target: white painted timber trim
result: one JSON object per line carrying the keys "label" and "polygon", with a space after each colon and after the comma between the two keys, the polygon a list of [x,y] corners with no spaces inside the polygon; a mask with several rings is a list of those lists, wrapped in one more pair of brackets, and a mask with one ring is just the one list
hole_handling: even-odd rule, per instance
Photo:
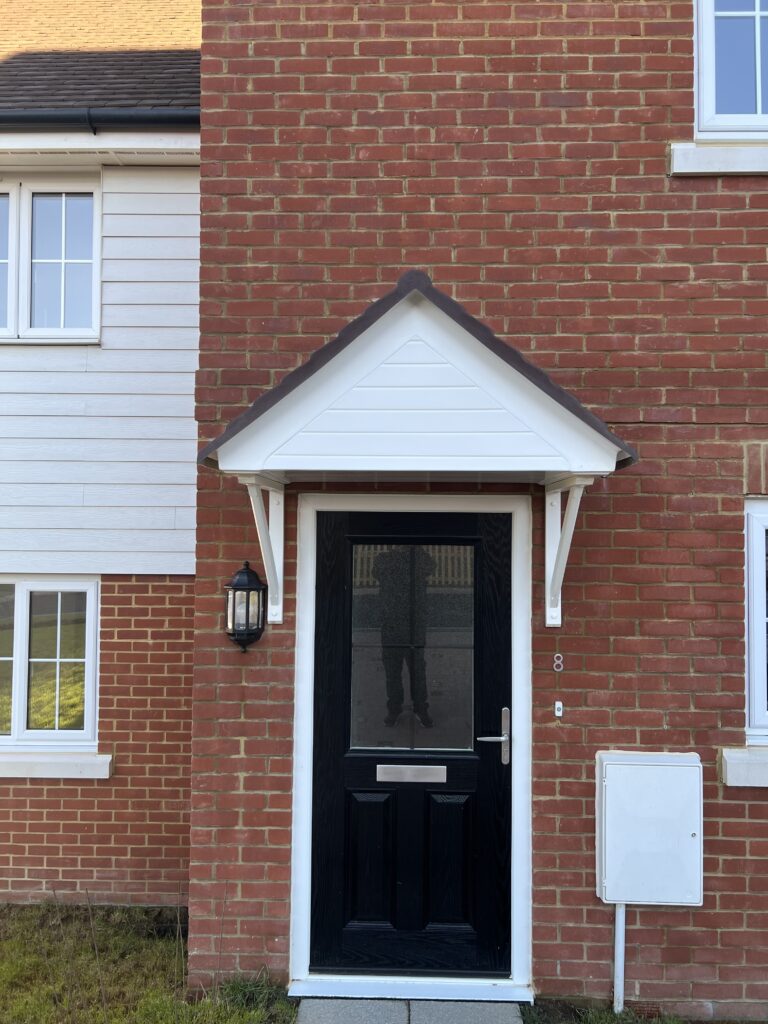
{"label": "white painted timber trim", "polygon": [[[531,555],[532,545],[531,504],[529,496],[481,495],[345,494],[306,493],[299,496],[297,562],[297,620],[294,741],[293,846],[291,889],[290,969],[292,995],[323,995],[439,999],[500,999],[532,1001],[532,802],[531,789],[532,755]],[[309,974],[311,882],[313,715],[316,549],[316,520],[318,511],[479,512],[510,514],[512,518],[512,590],[511,781],[511,905],[512,955],[509,979],[477,979],[354,977]]]}
{"label": "white painted timber trim", "polygon": [[669,166],[669,175],[733,175],[768,174],[768,144],[760,144],[672,143],[670,147]]}
{"label": "white painted timber trim", "polygon": [[33,753],[1,752],[0,757],[0,778],[80,779],[106,779],[112,775],[112,755],[66,752],[62,753],[44,752]]}
{"label": "white painted timber trim", "polygon": [[721,775],[722,781],[726,786],[749,787],[761,788],[768,787],[768,747],[762,746],[751,746],[743,748],[723,748],[721,752]]}
{"label": "white painted timber trim", "polygon": [[[561,590],[580,504],[585,488],[594,482],[594,478],[589,476],[569,476],[546,485],[545,510],[545,622],[548,627],[560,626],[562,622]],[[565,514],[561,524],[561,497],[563,490],[569,491]]]}
{"label": "white painted timber trim", "polygon": [[137,158],[143,158],[143,162],[154,164],[199,163],[200,137],[198,132],[102,132],[95,134],[85,131],[68,132],[0,132],[0,163],[21,162],[29,158],[53,154],[59,157],[67,156],[84,158],[88,162],[121,164],[138,162]]}
{"label": "white painted timber trim", "polygon": [[[278,624],[283,623],[284,571],[284,486],[268,478],[259,475],[238,477],[239,481],[247,486],[254,516],[265,572],[267,576],[268,590],[267,622]],[[269,495],[269,516],[267,516],[262,493],[266,489]]]}
{"label": "white painted timber trim", "polygon": [[533,1003],[534,998],[531,986],[519,985],[504,979],[483,980],[438,978],[434,979],[410,978],[399,976],[372,976],[368,977],[337,975],[312,975],[302,981],[291,981],[287,995],[294,997],[323,997],[413,1000],[452,1000],[522,1002]]}

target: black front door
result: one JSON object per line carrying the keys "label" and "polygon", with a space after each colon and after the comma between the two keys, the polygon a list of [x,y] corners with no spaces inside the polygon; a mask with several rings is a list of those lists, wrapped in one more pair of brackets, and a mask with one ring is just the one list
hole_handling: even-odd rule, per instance
{"label": "black front door", "polygon": [[315,658],[312,899],[310,968],[315,971],[449,975],[510,975],[510,770],[503,744],[476,738],[502,734],[502,714],[510,705],[511,531],[509,515],[489,514],[335,512],[318,514]]}

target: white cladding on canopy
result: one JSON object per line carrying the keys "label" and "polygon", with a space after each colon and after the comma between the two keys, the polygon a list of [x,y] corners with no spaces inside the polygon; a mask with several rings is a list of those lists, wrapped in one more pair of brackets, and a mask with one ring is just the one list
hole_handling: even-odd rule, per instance
{"label": "white cladding on canopy", "polygon": [[625,452],[525,377],[416,290],[397,303],[319,369],[217,448],[219,469],[236,474],[261,473],[279,481],[345,476],[354,478],[379,476],[383,473],[398,479],[427,474],[432,478],[529,480],[542,483],[570,474],[607,474]]}

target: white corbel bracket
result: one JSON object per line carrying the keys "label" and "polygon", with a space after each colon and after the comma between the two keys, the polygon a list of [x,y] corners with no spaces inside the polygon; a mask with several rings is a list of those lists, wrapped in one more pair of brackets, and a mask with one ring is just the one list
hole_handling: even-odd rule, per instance
{"label": "white corbel bracket", "polygon": [[[267,622],[277,624],[283,623],[284,571],[284,486],[281,482],[259,474],[238,475],[238,480],[248,488],[261,550],[263,563],[267,578],[268,591]],[[263,494],[266,489],[269,495],[269,513],[267,517]]]}
{"label": "white corbel bracket", "polygon": [[[545,623],[549,628],[562,625],[561,590],[581,498],[586,487],[594,482],[594,476],[571,475],[548,482],[545,489]],[[565,512],[561,522],[561,496],[564,490],[569,493]]]}

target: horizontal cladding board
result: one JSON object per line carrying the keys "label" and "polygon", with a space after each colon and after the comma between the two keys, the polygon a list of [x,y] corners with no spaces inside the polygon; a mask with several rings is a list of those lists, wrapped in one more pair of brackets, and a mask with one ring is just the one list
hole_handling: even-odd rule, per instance
{"label": "horizontal cladding board", "polygon": [[112,438],[136,440],[197,440],[196,423],[190,418],[162,418],[131,416],[94,417],[73,415],[57,416],[13,416],[3,415],[4,410],[0,410],[0,438],[45,438],[52,439],[75,438]]}
{"label": "horizontal cladding board", "polygon": [[363,387],[382,387],[404,389],[427,389],[454,386],[465,387],[473,384],[462,371],[447,363],[435,365],[416,364],[407,366],[407,373],[404,374],[402,366],[396,365],[382,364],[359,383]]}
{"label": "horizontal cladding board", "polygon": [[153,530],[158,531],[194,529],[194,524],[181,525],[177,520],[175,507],[156,507],[136,506],[128,508],[114,508],[106,510],[101,508],[63,506],[59,507],[21,506],[9,507],[3,503],[0,507],[0,530],[17,530],[23,522],[24,531],[50,531],[53,525],[57,531],[107,530],[111,532],[127,530]]}
{"label": "horizontal cladding board", "polygon": [[154,327],[150,332],[144,327],[121,326],[101,327],[101,344],[103,350],[139,350],[143,351],[158,350],[172,350],[189,349],[197,351],[199,346],[199,332],[197,325],[186,327]]}
{"label": "horizontal cladding board", "polygon": [[[191,395],[193,391],[193,374],[165,373],[160,376],[150,373],[83,373],[49,372],[44,371],[31,374],[0,372],[0,394],[36,394],[42,392],[69,394],[125,394],[140,395],[144,394]],[[0,398],[0,406],[5,399]]]}
{"label": "horizontal cladding board", "polygon": [[102,323],[106,326],[141,326],[148,328],[171,326],[197,327],[199,320],[198,305],[123,305],[104,305],[102,313]]}
{"label": "horizontal cladding board", "polygon": [[170,508],[174,513],[176,526],[187,529],[194,528],[195,492],[191,485],[164,486],[91,484],[45,483],[13,484],[0,482],[0,505],[8,506],[45,509],[48,516],[52,515],[51,509],[80,507],[99,510],[100,516],[112,516],[112,509],[133,508]]}
{"label": "horizontal cladding board", "polygon": [[559,454],[546,441],[531,433],[456,433],[420,434],[416,443],[412,432],[380,434],[362,433],[314,433],[306,431],[295,436],[272,457],[301,455],[321,459],[339,457],[417,457],[434,456],[443,458],[496,456],[501,458],[555,456]]}
{"label": "horizontal cladding board", "polygon": [[493,456],[424,455],[420,453],[390,456],[377,456],[374,466],[370,455],[355,456],[351,455],[331,457],[324,455],[314,462],[312,456],[282,454],[266,458],[258,470],[271,471],[287,471],[305,474],[354,472],[368,474],[379,472],[428,473],[450,473],[457,472],[469,474],[485,471],[502,473],[533,472],[537,474],[554,471],[575,471],[566,459],[560,455],[515,458],[514,461]]}
{"label": "horizontal cladding board", "polygon": [[183,237],[115,237],[105,236],[102,242],[102,259],[196,259],[199,251],[199,242],[197,236]]}
{"label": "horizontal cladding board", "polygon": [[102,207],[104,214],[131,215],[199,215],[200,202],[196,193],[171,192],[154,192],[134,193],[121,191],[115,192],[109,191],[103,195]]}
{"label": "horizontal cladding board", "polygon": [[[0,400],[0,418],[34,413],[35,418],[53,416],[77,416],[98,417],[102,416],[167,418],[194,418],[193,394],[167,395],[140,395],[129,393],[121,395],[84,394],[76,392],[72,394],[42,393],[4,394]],[[157,433],[163,436],[164,428],[159,425]]]}
{"label": "horizontal cladding board", "polygon": [[20,438],[0,439],[0,459],[7,462],[32,460],[64,463],[105,462],[175,463],[189,460],[194,463],[198,446],[191,440],[144,439],[140,441],[95,437],[84,439],[60,438]]}
{"label": "horizontal cladding board", "polygon": [[78,551],[60,552],[52,550],[29,551],[4,550],[0,549],[0,565],[4,572],[21,574],[40,573],[62,573],[138,574],[161,575],[194,575],[194,549],[182,551],[156,551],[146,552],[133,548],[104,552],[95,552],[84,549]]}
{"label": "horizontal cladding board", "polygon": [[165,485],[178,484],[194,485],[196,478],[196,465],[192,458],[180,463],[164,462],[70,462],[21,460],[17,461],[0,461],[0,480],[4,484],[23,484],[40,482],[53,483],[110,484],[125,485],[134,483],[144,485],[156,483]]}
{"label": "horizontal cladding board", "polygon": [[167,305],[178,306],[191,305],[197,307],[199,291],[196,283],[176,282],[167,281],[155,282],[146,280],[133,282],[105,282],[102,287],[102,300],[105,305]]}
{"label": "horizontal cladding board", "polygon": [[103,193],[177,193],[199,193],[199,171],[195,168],[183,169],[138,167],[134,169],[105,167],[103,171]]}
{"label": "horizontal cladding board", "polygon": [[332,403],[334,409],[372,410],[425,409],[446,409],[471,411],[485,409],[499,409],[501,404],[478,388],[469,386],[440,388],[434,387],[421,389],[393,387],[357,387]]}
{"label": "horizontal cladding board", "polygon": [[199,264],[197,260],[127,259],[109,259],[102,262],[102,281],[107,282],[197,282],[199,278]]}
{"label": "horizontal cladding board", "polygon": [[98,529],[54,529],[40,530],[0,529],[0,551],[57,551],[61,552],[87,550],[91,552],[106,551],[188,551],[194,549],[195,539],[194,531],[138,529],[120,530]]}
{"label": "horizontal cladding board", "polygon": [[[144,375],[176,373],[194,373],[197,368],[197,353],[180,350],[144,350],[140,357],[129,351],[114,351],[94,346],[52,346],[33,352],[26,346],[0,346],[0,371],[16,372],[20,375],[34,377],[38,371],[46,372],[57,371],[65,374],[120,373],[140,371]],[[163,377],[157,391],[162,391]]]}
{"label": "horizontal cladding board", "polygon": [[105,214],[102,219],[102,232],[105,239],[111,237],[172,238],[197,237],[199,233],[199,218],[195,215],[177,214],[157,214],[140,216],[133,214]]}

